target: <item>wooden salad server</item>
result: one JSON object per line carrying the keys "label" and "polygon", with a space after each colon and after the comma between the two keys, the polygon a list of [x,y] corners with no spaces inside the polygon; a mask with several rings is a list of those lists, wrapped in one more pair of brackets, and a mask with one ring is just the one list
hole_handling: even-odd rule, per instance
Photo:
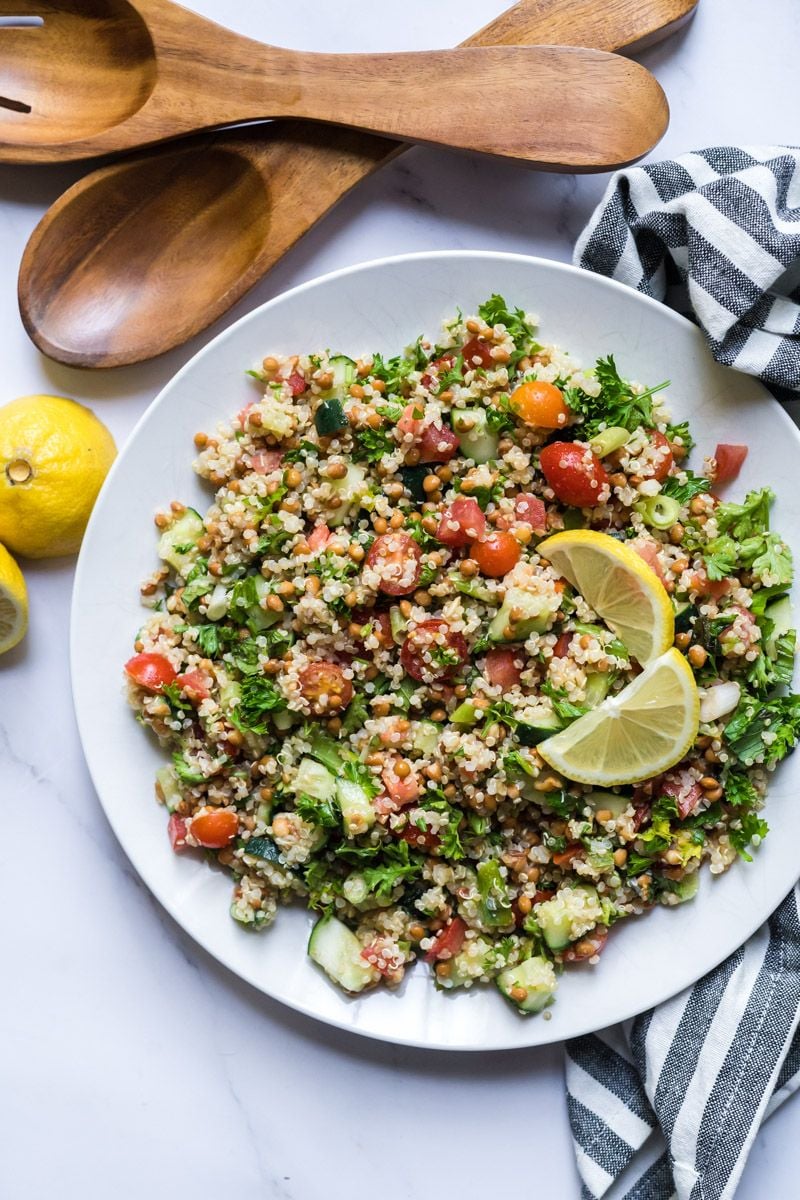
{"label": "wooden salad server", "polygon": [[12,7],[22,24],[0,26],[0,162],[53,162],[133,149],[188,133],[248,121],[282,117],[320,121],[408,141],[437,144],[504,157],[545,169],[608,170],[640,158],[662,137],[668,118],[667,100],[655,78],[640,64],[600,51],[578,47],[486,45],[440,51],[376,54],[322,54],[280,49],[242,37],[166,0],[0,0],[0,16]]}
{"label": "wooden salad server", "polygon": [[[68,365],[94,368],[113,367],[147,360],[177,347],[218,319],[269,271],[286,251],[359,181],[404,149],[403,145],[367,135],[299,123],[279,124],[226,132],[143,153],[98,169],[74,185],[50,208],[32,235],[22,261],[19,282],[20,312],[29,336],[46,355]],[[663,38],[690,19],[698,0],[608,0],[599,8],[595,0],[522,0],[470,39],[467,44],[546,42],[585,44],[607,51],[639,49]]]}

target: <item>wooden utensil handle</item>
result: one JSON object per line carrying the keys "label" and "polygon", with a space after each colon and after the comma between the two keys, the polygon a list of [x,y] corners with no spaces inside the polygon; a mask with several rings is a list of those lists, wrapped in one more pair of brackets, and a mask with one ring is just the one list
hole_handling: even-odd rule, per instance
{"label": "wooden utensil handle", "polygon": [[610,52],[624,51],[630,53],[662,39],[690,20],[698,4],[698,0],[639,0],[550,0],[522,0],[465,40],[461,46],[543,44],[585,46]]}
{"label": "wooden utensil handle", "polygon": [[602,146],[602,163],[607,169],[634,160],[651,148],[666,128],[667,106],[662,90],[648,71],[633,62],[598,51],[575,48],[492,46],[417,54],[339,55],[267,52],[260,73],[271,115],[324,120],[403,140],[429,142],[506,157],[554,169],[590,169],[598,164],[596,146]]}

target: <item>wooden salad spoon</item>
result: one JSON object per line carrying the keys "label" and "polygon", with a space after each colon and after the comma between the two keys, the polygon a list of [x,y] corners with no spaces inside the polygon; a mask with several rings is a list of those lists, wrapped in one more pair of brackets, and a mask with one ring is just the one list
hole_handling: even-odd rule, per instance
{"label": "wooden salad spoon", "polygon": [[[367,135],[306,124],[274,124],[187,141],[103,166],[75,184],[46,213],[27,245],[19,276],[19,304],[25,328],[36,345],[51,358],[71,366],[106,368],[148,360],[182,344],[221,316],[269,271],[286,251],[359,181],[405,148],[401,145]],[[595,0],[522,0],[469,39],[467,44],[554,42],[628,51],[654,43],[690,19],[698,0],[607,0],[600,10]]]}
{"label": "wooden salad spoon", "polygon": [[453,50],[379,54],[321,54],[279,49],[238,35],[166,0],[0,0],[0,15],[12,5],[25,24],[0,27],[0,162],[53,162],[133,149],[187,133],[248,121],[279,117],[310,119],[410,141],[443,145],[505,157],[548,169],[605,170],[631,162],[646,153],[662,136],[668,120],[667,101],[655,78],[641,65],[600,51],[576,47],[491,45]]}

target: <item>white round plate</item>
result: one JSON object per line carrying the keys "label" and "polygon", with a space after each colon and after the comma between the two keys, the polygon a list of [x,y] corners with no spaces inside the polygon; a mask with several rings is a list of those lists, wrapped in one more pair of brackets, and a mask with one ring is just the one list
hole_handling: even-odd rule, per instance
{"label": "white round plate", "polygon": [[776,490],[775,524],[787,536],[800,527],[798,432],[758,382],[715,365],[698,330],[670,310],[616,283],[561,264],[512,254],[453,251],[400,256],[337,272],[276,297],[218,336],[177,374],[144,415],[106,480],[83,543],[74,588],[71,645],[74,698],[86,758],[104,810],[119,840],[144,881],[180,925],[228,968],[264,992],[315,1018],[367,1036],[428,1048],[489,1050],[547,1043],[607,1026],[664,1000],[703,976],[749,936],[787,893],[798,875],[800,755],[785,762],[771,788],[766,812],[772,831],[750,864],[739,863],[715,880],[705,871],[697,900],[674,910],[662,909],[616,926],[599,966],[566,970],[549,1020],[519,1017],[491,986],[448,995],[436,991],[424,964],[413,967],[398,992],[383,989],[351,1000],[330,984],[305,954],[312,917],[300,908],[281,910],[272,929],[254,936],[229,918],[230,878],[190,855],[174,856],[166,836],[166,815],[153,798],[154,773],[165,757],[150,734],[138,725],[123,696],[122,669],[142,617],[137,586],[157,565],[153,512],[177,498],[205,512],[211,497],[192,472],[193,435],[240,409],[254,393],[244,371],[267,354],[309,352],[325,347],[355,356],[372,350],[394,355],[423,332],[433,337],[457,307],[468,313],[494,292],[540,317],[542,339],[568,348],[584,366],[612,352],[623,375],[651,384],[671,378],[668,401],[675,419],[690,418],[698,444],[695,465],[721,441],[748,443],[750,451],[734,493],[768,483]]}

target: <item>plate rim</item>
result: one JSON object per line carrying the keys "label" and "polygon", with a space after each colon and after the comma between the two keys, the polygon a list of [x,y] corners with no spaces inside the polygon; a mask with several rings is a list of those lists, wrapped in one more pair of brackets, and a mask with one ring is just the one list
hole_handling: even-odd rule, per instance
{"label": "plate rim", "polygon": [[[371,1040],[429,1051],[489,1053],[538,1048],[571,1038],[583,1036],[604,1027],[592,1021],[587,1007],[587,1021],[565,1035],[553,1030],[554,1036],[533,1042],[520,1038],[491,1044],[449,1043],[404,1036],[400,1029],[396,1033],[356,1027],[343,1016],[322,1014],[300,1000],[275,995],[238,965],[234,965],[225,950],[212,949],[185,925],[165,887],[151,881],[145,860],[140,866],[141,855],[125,843],[114,815],[105,804],[87,746],[90,742],[77,696],[78,607],[76,603],[88,566],[87,545],[105,499],[124,460],[136,440],[162,406],[168,394],[186,374],[235,332],[286,300],[348,276],[401,263],[447,259],[477,259],[524,264],[575,277],[589,278],[601,286],[656,311],[683,329],[703,338],[700,327],[662,302],[619,281],[561,261],[509,251],[461,249],[415,251],[365,260],[321,274],[278,293],[232,322],[196,351],[162,386],[131,429],[108,474],[93,507],[76,564],[70,602],[69,654],[70,668],[70,690],[83,756],[99,805],[119,845],[143,884],[185,935],[233,975],[273,1001],[325,1025]],[[748,923],[735,947],[705,961],[703,970],[690,984],[682,983],[650,1003],[649,1008],[664,1003],[695,983],[755,934],[766,918],[761,914],[753,925]],[[762,388],[800,451],[800,431],[762,381],[743,372],[736,372]],[[637,1006],[620,1012],[614,1023],[625,1022],[645,1010]],[[520,1018],[520,1035],[530,1024]]]}

